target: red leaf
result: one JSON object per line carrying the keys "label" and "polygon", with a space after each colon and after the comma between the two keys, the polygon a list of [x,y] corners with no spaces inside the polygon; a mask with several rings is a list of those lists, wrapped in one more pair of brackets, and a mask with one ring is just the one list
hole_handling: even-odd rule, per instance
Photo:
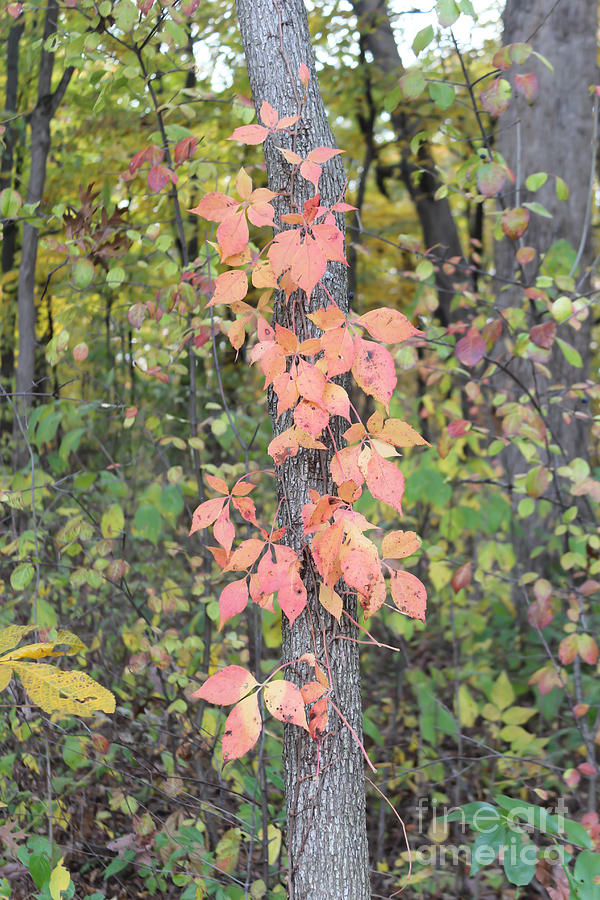
{"label": "red leaf", "polygon": [[358,458],[361,451],[361,446],[352,446],[343,448],[337,452],[331,461],[330,468],[331,475],[336,484],[339,485],[347,481],[352,481],[358,486],[362,485],[365,479],[363,474],[358,465]]}
{"label": "red leaf", "polygon": [[486,344],[477,328],[471,326],[465,336],[458,341],[455,348],[455,352],[457,357],[462,364],[470,368],[478,364],[485,355],[486,351]]}
{"label": "red leaf", "polygon": [[213,533],[216,540],[225,550],[228,555],[231,551],[232,544],[235,534],[235,530],[229,518],[229,511],[225,508],[214,524]]}
{"label": "red leaf", "polygon": [[598,773],[598,771],[594,765],[588,762],[584,762],[577,767],[580,772],[585,775],[589,777],[595,777]]}
{"label": "red leaf", "polygon": [[306,159],[311,162],[316,163],[320,165],[326,162],[332,158],[344,152],[343,150],[329,148],[323,146],[310,151]]}
{"label": "red leaf", "polygon": [[333,589],[336,583],[341,576],[341,568],[339,558],[344,532],[343,524],[339,522],[329,527],[315,535],[312,545],[312,552],[319,572],[324,582]]}
{"label": "red leaf", "polygon": [[578,635],[574,634],[571,634],[562,640],[559,646],[558,655],[560,660],[563,665],[568,665],[574,660],[578,653]]}
{"label": "red leaf", "polygon": [[316,285],[325,274],[327,262],[326,258],[320,246],[311,235],[306,234],[304,240],[291,262],[291,276],[298,286],[306,292],[309,298]]}
{"label": "red leaf", "polygon": [[317,681],[310,681],[302,686],[300,689],[300,693],[305,704],[310,704],[322,697],[326,689],[326,688]]}
{"label": "red leaf", "polygon": [[308,727],[303,697],[299,688],[291,682],[285,680],[269,682],[263,689],[263,694],[266,707],[275,718],[285,723],[298,725],[308,731]]}
{"label": "red leaf", "polygon": [[328,715],[327,698],[323,697],[315,702],[311,709],[310,714],[309,732],[313,740],[318,740],[325,734],[328,723]]}
{"label": "red leaf", "polygon": [[236,703],[259,684],[252,674],[242,667],[235,665],[231,665],[217,672],[208,678],[206,682],[197,690],[190,695],[190,699],[201,699],[213,704],[227,705]]}
{"label": "red leaf", "polygon": [[461,419],[450,423],[447,427],[447,433],[450,438],[456,438],[462,436],[468,432],[471,427],[471,422]]}
{"label": "red leaf", "polygon": [[497,118],[505,112],[509,106],[511,94],[511,90],[509,82],[505,79],[497,78],[489,87],[481,92],[480,98],[483,109],[487,111],[492,117]]}
{"label": "red leaf", "polygon": [[420,580],[410,573],[397,571],[391,571],[391,587],[392,599],[399,610],[410,617],[425,621],[427,594],[425,587]]}
{"label": "red leaf", "polygon": [[397,310],[390,308],[381,308],[370,311],[358,318],[357,323],[363,326],[375,340],[390,343],[399,343],[413,336],[423,334],[423,332],[416,329],[404,315]]}
{"label": "red leaf", "polygon": [[205,479],[209,486],[215,490],[222,494],[229,495],[229,489],[225,481],[218,477],[209,474],[205,474]]}
{"label": "red leaf", "polygon": [[279,117],[278,113],[267,101],[263,101],[260,110],[260,119],[264,122],[268,129],[274,129],[277,124]]}
{"label": "red leaf", "polygon": [[378,344],[361,338],[356,338],[354,343],[355,349],[355,357],[352,369],[353,377],[360,388],[367,394],[382,402],[387,410],[397,382],[394,363],[393,359],[389,351]]}
{"label": "red leaf", "polygon": [[206,501],[198,506],[193,514],[192,525],[189,534],[190,535],[197,531],[208,527],[217,519],[221,512],[227,499],[219,497]]}
{"label": "red leaf", "polygon": [[153,192],[156,193],[160,192],[170,182],[176,183],[177,176],[168,168],[162,165],[156,165],[149,169],[147,179],[148,185]]}
{"label": "red leaf", "polygon": [[228,138],[228,140],[234,140],[251,145],[257,145],[262,143],[269,134],[269,130],[263,126],[256,124],[237,127]]}
{"label": "red leaf", "polygon": [[226,720],[222,742],[223,757],[224,763],[241,757],[253,747],[258,739],[262,728],[262,723],[258,703],[257,695],[254,694],[240,701],[231,711]]}
{"label": "red leaf", "polygon": [[174,149],[174,159],[175,165],[179,166],[186,160],[192,157],[197,147],[197,137],[185,137],[177,143]]}
{"label": "red leaf", "polygon": [[321,433],[327,425],[329,421],[329,413],[317,404],[303,399],[296,407],[294,411],[294,421],[296,425],[316,439]]}
{"label": "red leaf", "polygon": [[468,587],[471,581],[472,572],[471,569],[471,563],[469,562],[461,566],[454,572],[451,582],[454,593],[458,593],[459,590]]}
{"label": "red leaf", "polygon": [[285,583],[280,586],[277,593],[277,600],[281,609],[287,617],[291,626],[306,606],[307,600],[307,594],[306,589],[297,571],[293,567],[288,572],[288,577]]}
{"label": "red leaf", "polygon": [[339,327],[327,331],[321,338],[321,343],[327,363],[327,375],[331,378],[349,371],[352,367],[355,357],[355,344],[354,339],[347,327]]}
{"label": "red leaf", "polygon": [[221,593],[219,599],[220,619],[219,630],[221,630],[227,621],[244,610],[247,605],[249,597],[248,587],[246,578],[235,581],[225,587]]}
{"label": "red leaf", "polygon": [[580,634],[578,640],[578,651],[581,658],[587,663],[591,665],[595,665],[598,659],[599,652],[597,643],[590,635],[584,634]]}
{"label": "red leaf", "polygon": [[301,82],[305,87],[308,85],[310,77],[310,72],[308,68],[304,62],[302,62],[299,67],[299,78]]}
{"label": "red leaf", "polygon": [[386,587],[381,568],[381,564],[375,548],[358,547],[345,553],[341,563],[344,579],[349,587],[357,591],[366,618],[375,613],[385,603],[386,593]]}
{"label": "red leaf", "polygon": [[248,244],[249,238],[248,226],[244,212],[240,210],[229,215],[222,220],[217,230],[217,239],[221,252],[222,261],[229,257],[242,252]]}
{"label": "red leaf", "polygon": [[366,475],[367,486],[373,497],[389,504],[402,516],[402,510],[401,503],[404,490],[404,478],[398,467],[381,456],[373,449],[367,466]]}
{"label": "red leaf", "polygon": [[546,350],[550,350],[554,343],[557,327],[556,323],[553,321],[549,321],[542,324],[534,326],[530,329],[529,335],[531,340],[539,347]]}
{"label": "red leaf", "polygon": [[539,91],[539,81],[537,75],[534,73],[519,74],[514,75],[514,82],[516,91],[524,96],[528,104],[532,104],[535,100]]}

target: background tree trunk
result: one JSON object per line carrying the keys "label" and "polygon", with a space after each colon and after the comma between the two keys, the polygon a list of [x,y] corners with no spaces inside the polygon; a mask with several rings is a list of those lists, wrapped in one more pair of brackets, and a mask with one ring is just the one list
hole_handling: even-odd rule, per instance
{"label": "background tree trunk", "polygon": [[[444,274],[442,262],[450,257],[462,257],[463,253],[457,227],[447,198],[435,199],[435,194],[441,183],[435,175],[435,166],[427,141],[421,145],[418,162],[411,158],[410,140],[423,126],[418,116],[407,114],[402,104],[391,113],[391,119],[401,154],[401,176],[413,202],[419,218],[425,249],[429,249],[434,260],[439,263],[436,273],[436,285],[439,299],[438,316],[443,325],[450,322],[450,304],[455,291],[457,276]],[[374,78],[383,79],[395,87],[404,70],[392,28],[386,0],[351,0],[357,17],[361,39],[373,58],[372,70]]]}
{"label": "background tree trunk", "polygon": [[[330,707],[330,733],[323,741],[320,751],[308,734],[290,725],[285,728],[283,759],[288,823],[289,897],[294,900],[363,900],[370,897],[368,852],[365,819],[363,757],[355,740]],[[304,91],[297,75],[303,61],[311,72],[307,101],[303,111],[296,149],[302,157],[317,146],[335,146],[318,88],[305,8],[301,0],[237,0],[237,8],[252,92],[257,111],[265,99],[283,116],[295,115]],[[291,628],[283,620],[283,660],[297,660],[304,652],[316,652],[324,660],[324,640],[333,676],[334,699],[357,734],[362,735],[362,718],[358,644],[348,640],[336,640],[337,635],[356,636],[344,616],[341,626],[319,605],[316,582],[310,570],[310,551],[304,551],[307,562],[303,575],[308,595],[308,607]],[[283,503],[282,524],[288,525],[286,540],[301,554],[304,543],[301,509],[309,500],[309,488],[334,493],[328,465],[332,452],[302,450],[278,469],[279,496]],[[292,311],[295,305],[295,329],[300,340],[320,334],[306,317],[308,312],[326,304],[326,293],[318,286],[309,304],[303,291],[294,294],[286,304],[284,293],[276,296],[274,321],[292,329]],[[269,186],[273,191],[290,191],[290,168],[270,138],[264,145]],[[325,165],[320,183],[323,204],[331,204],[340,198],[344,188],[344,169],[338,157]],[[342,309],[348,309],[346,269],[339,263],[329,265],[323,281]],[[297,175],[293,183],[292,204],[300,207],[315,193],[312,185]],[[291,425],[291,411],[276,419],[276,404],[271,396],[270,410],[276,435]],[[298,682],[306,680],[307,666],[301,663],[285,671]],[[337,445],[343,446],[341,421],[333,419],[332,428]],[[290,136],[281,132],[276,144],[292,147]],[[278,215],[290,209],[288,202],[281,200]],[[346,607],[355,616],[356,604],[354,597]]]}
{"label": "background tree trunk", "polygon": [[[65,70],[55,91],[52,94],[52,76],[55,56],[45,48],[45,42],[57,31],[58,9],[58,0],[49,0],[46,8],[38,83],[37,103],[29,118],[31,132],[30,149],[30,171],[26,199],[27,203],[39,204],[42,199],[45,182],[47,160],[50,148],[50,123],[63,97],[73,72],[72,66]],[[23,229],[18,296],[19,351],[16,376],[17,408],[21,415],[25,415],[30,404],[35,375],[36,313],[34,294],[39,231],[34,225],[25,222]],[[14,432],[16,440],[15,467],[20,468],[27,456],[20,434],[20,430],[15,422]]]}
{"label": "background tree trunk", "polygon": [[[582,295],[591,292],[592,236],[589,217],[594,168],[594,105],[587,88],[598,81],[596,58],[597,46],[598,4],[592,0],[575,0],[557,4],[552,0],[506,0],[503,43],[528,42],[554,66],[553,73],[532,55],[516,72],[535,72],[539,80],[539,94],[531,106],[519,95],[514,97],[508,110],[499,121],[497,148],[517,177],[517,183],[504,189],[503,198],[508,208],[535,198],[553,215],[551,219],[532,214],[522,242],[539,250],[536,260],[524,268],[526,283],[534,285],[540,260],[558,238],[569,242],[579,257],[575,280]],[[560,325],[556,334],[577,348],[584,362],[583,370],[568,364],[556,344],[547,365],[552,377],[548,380],[535,371],[532,362],[512,358],[508,368],[537,396],[550,429],[550,442],[558,444],[561,452],[544,460],[551,469],[588,452],[588,427],[586,409],[568,392],[572,385],[585,379],[589,367],[591,314],[577,332],[567,324]],[[531,568],[532,550],[541,543],[548,524],[530,517],[522,534],[519,526],[514,546],[521,570]],[[514,242],[506,239],[496,243],[496,266],[499,277],[513,280],[518,272]],[[503,456],[511,485],[516,475],[526,473],[530,466],[513,444]],[[498,294],[499,309],[523,305],[523,289],[509,286]],[[539,171],[550,173],[547,183],[533,195],[524,188],[525,177]],[[503,373],[496,384],[514,401],[524,392]],[[571,190],[567,201],[557,200],[554,175],[560,174]],[[547,315],[536,311],[531,303],[529,311],[529,326],[547,320]],[[557,500],[556,480],[547,493]],[[512,80],[512,68],[505,76]]]}

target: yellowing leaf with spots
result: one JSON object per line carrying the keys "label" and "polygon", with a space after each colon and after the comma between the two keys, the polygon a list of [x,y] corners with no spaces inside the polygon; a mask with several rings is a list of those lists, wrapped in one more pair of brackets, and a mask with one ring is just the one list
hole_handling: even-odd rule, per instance
{"label": "yellowing leaf with spots", "polygon": [[263,692],[265,703],[270,713],[279,720],[285,723],[295,724],[308,731],[308,727],[303,697],[298,687],[291,682],[284,680],[271,682],[266,685]]}
{"label": "yellowing leaf with spots", "polygon": [[60,713],[86,716],[101,711],[108,713],[115,712],[115,697],[110,691],[100,685],[85,673],[78,671],[62,671],[50,665],[18,661],[12,663],[13,670],[19,677],[30,699],[48,713]]}
{"label": "yellowing leaf with spots", "polygon": [[29,625],[27,626],[10,626],[0,631],[0,653],[4,653],[9,650],[17,646],[23,637],[30,633],[35,629],[35,625]]}
{"label": "yellowing leaf with spots", "polygon": [[71,882],[71,878],[70,874],[64,865],[62,858],[52,871],[49,882],[49,889],[52,900],[61,900],[61,894],[68,889]]}

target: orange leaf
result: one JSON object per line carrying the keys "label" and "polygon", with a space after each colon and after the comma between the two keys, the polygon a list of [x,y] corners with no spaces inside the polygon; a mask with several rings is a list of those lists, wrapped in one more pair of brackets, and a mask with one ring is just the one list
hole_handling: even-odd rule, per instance
{"label": "orange leaf", "polygon": [[373,497],[389,504],[402,516],[402,510],[401,503],[404,490],[404,478],[397,466],[380,456],[374,449],[367,464],[366,475],[367,486]]}
{"label": "orange leaf", "polygon": [[[215,289],[212,297],[207,307],[214,306],[220,304],[230,304],[242,300],[246,297],[248,289],[248,283],[246,273],[240,270],[230,270],[219,275],[215,282]],[[227,218],[225,222],[230,221]]]}
{"label": "orange leaf", "polygon": [[397,571],[391,571],[391,592],[393,601],[399,610],[410,617],[425,621],[427,594],[425,587],[420,580],[410,573]]}
{"label": "orange leaf", "polygon": [[290,681],[282,680],[269,682],[263,689],[265,704],[270,713],[281,722],[298,725],[308,731],[303,697],[298,687]]}
{"label": "orange leaf", "polygon": [[319,309],[312,313],[308,313],[308,318],[323,331],[327,331],[334,328],[338,328],[345,324],[346,318],[343,312],[336,305],[332,305],[324,309]]}
{"label": "orange leaf", "polygon": [[197,507],[193,513],[192,524],[189,533],[190,536],[197,531],[208,527],[217,519],[221,512],[227,499],[218,497],[204,502]]}
{"label": "orange leaf", "polygon": [[367,329],[370,335],[377,340],[388,343],[398,343],[404,341],[413,336],[424,333],[415,328],[404,315],[397,310],[385,307],[373,310],[358,318],[358,323]]}
{"label": "orange leaf", "polygon": [[315,535],[312,545],[312,552],[319,572],[325,583],[332,588],[341,576],[341,567],[339,558],[344,531],[342,523],[336,523]]}
{"label": "orange leaf", "polygon": [[317,681],[311,681],[302,686],[300,689],[301,694],[305,704],[309,704],[320,698],[325,693],[326,688]]}
{"label": "orange leaf", "polygon": [[273,458],[275,465],[282,465],[288,457],[293,457],[297,455],[299,447],[295,434],[295,429],[292,427],[287,429],[271,441],[268,447],[268,452]]}
{"label": "orange leaf", "polygon": [[209,474],[205,474],[205,479],[209,486],[215,490],[223,494],[228,495],[229,493],[229,489],[225,481],[218,477]]}
{"label": "orange leaf", "polygon": [[310,711],[309,733],[314,740],[317,740],[325,734],[328,723],[328,715],[327,698],[323,697],[315,702]]}
{"label": "orange leaf", "polygon": [[223,571],[240,571],[249,569],[254,563],[260,554],[264,546],[264,541],[255,538],[251,538],[242,542],[231,555],[227,566]]}
{"label": "orange leaf", "polygon": [[197,207],[187,210],[209,221],[213,221],[220,222],[229,215],[239,206],[238,202],[232,198],[219,192],[208,192],[202,199]]}
{"label": "orange leaf", "polygon": [[377,437],[398,447],[409,447],[417,445],[425,445],[429,446],[429,442],[424,439],[412,426],[402,420],[393,418],[386,420],[381,431],[377,431]]}
{"label": "orange leaf", "polygon": [[324,375],[317,367],[301,360],[299,363],[299,373],[296,379],[296,383],[299,394],[307,400],[321,405],[323,394],[327,383]]}
{"label": "orange leaf", "polygon": [[327,262],[326,258],[320,246],[311,235],[306,234],[304,241],[291,261],[291,274],[298,287],[305,291],[309,298],[316,285],[325,274]]}
{"label": "orange leaf", "polygon": [[262,728],[261,716],[259,711],[257,695],[254,694],[240,701],[230,712],[225,722],[222,746],[224,763],[242,756],[255,745]]}
{"label": "orange leaf", "polygon": [[333,383],[327,383],[323,392],[322,403],[325,408],[332,415],[337,415],[350,421],[350,403],[348,395],[345,389],[340,385]]}
{"label": "orange leaf", "polygon": [[414,553],[419,549],[421,542],[419,538],[415,532],[398,530],[399,531],[393,531],[385,535],[382,542],[382,556],[386,558],[397,559],[404,558]]}
{"label": "orange leaf", "polygon": [[190,695],[190,699],[196,700],[201,699],[213,704],[226,705],[236,703],[259,684],[252,674],[242,667],[235,665],[231,665],[210,676],[202,686]]}
{"label": "orange leaf", "polygon": [[249,597],[247,581],[244,578],[238,581],[235,581],[225,587],[221,593],[219,599],[220,619],[219,630],[221,630],[227,621],[244,610],[247,605]]}
{"label": "orange leaf", "polygon": [[235,530],[229,518],[229,510],[225,508],[214,524],[213,531],[214,536],[217,541],[225,550],[228,555],[231,551],[232,544],[235,536]]}
{"label": "orange leaf", "polygon": [[355,357],[352,369],[353,377],[360,388],[366,393],[384,404],[387,409],[397,382],[393,358],[387,349],[376,343],[356,337],[354,344],[355,348]]}
{"label": "orange leaf", "polygon": [[263,101],[260,110],[260,117],[261,119],[269,129],[274,129],[278,121],[279,117],[278,113],[267,101]]}

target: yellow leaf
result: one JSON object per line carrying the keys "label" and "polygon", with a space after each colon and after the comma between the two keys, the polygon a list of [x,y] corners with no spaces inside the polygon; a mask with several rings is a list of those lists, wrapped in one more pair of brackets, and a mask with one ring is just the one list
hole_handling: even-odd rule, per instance
{"label": "yellow leaf", "polygon": [[0,630],[0,653],[4,653],[18,645],[22,637],[34,630],[36,626],[32,625],[27,626],[10,626],[4,629]]}
{"label": "yellow leaf", "polygon": [[339,594],[322,582],[319,589],[319,600],[322,606],[333,616],[339,621],[340,623],[343,605],[342,599]]}
{"label": "yellow leaf", "polygon": [[63,864],[62,858],[52,871],[49,882],[49,889],[52,900],[61,900],[61,893],[67,890],[71,882],[71,878],[70,874]]}
{"label": "yellow leaf", "polygon": [[498,678],[492,687],[490,694],[490,699],[500,710],[504,710],[514,702],[515,695],[509,679],[505,671],[503,671]]}
{"label": "yellow leaf", "polygon": [[477,719],[479,712],[478,705],[470,693],[466,685],[460,685],[458,692],[458,711],[461,724],[467,727],[471,727]]}
{"label": "yellow leaf", "polygon": [[516,706],[509,708],[502,713],[502,720],[508,725],[521,725],[528,721],[532,716],[536,714],[537,710],[533,708],[529,708]]}
{"label": "yellow leaf", "polygon": [[0,660],[0,691],[4,690],[10,682],[12,677],[12,666],[5,664],[1,664]]}
{"label": "yellow leaf", "polygon": [[69,651],[64,651],[69,655],[73,655],[81,652],[87,649],[85,644],[81,641],[79,637],[67,630],[62,629],[58,631],[55,641],[56,645],[65,645],[69,647]]}
{"label": "yellow leaf", "polygon": [[495,705],[490,703],[486,703],[482,709],[482,716],[489,721],[501,721],[501,712]]}
{"label": "yellow leaf", "polygon": [[0,659],[0,662],[10,662],[14,660],[25,659],[38,659],[46,657],[59,657],[67,655],[65,651],[55,650],[55,642],[39,642],[41,643],[29,644],[11,651]]}
{"label": "yellow leaf", "polygon": [[58,712],[66,714],[83,715],[92,715],[99,710],[109,713],[115,712],[115,696],[96,682],[85,673],[78,671],[65,672],[47,664],[17,662],[13,666],[31,700],[48,713]]}

